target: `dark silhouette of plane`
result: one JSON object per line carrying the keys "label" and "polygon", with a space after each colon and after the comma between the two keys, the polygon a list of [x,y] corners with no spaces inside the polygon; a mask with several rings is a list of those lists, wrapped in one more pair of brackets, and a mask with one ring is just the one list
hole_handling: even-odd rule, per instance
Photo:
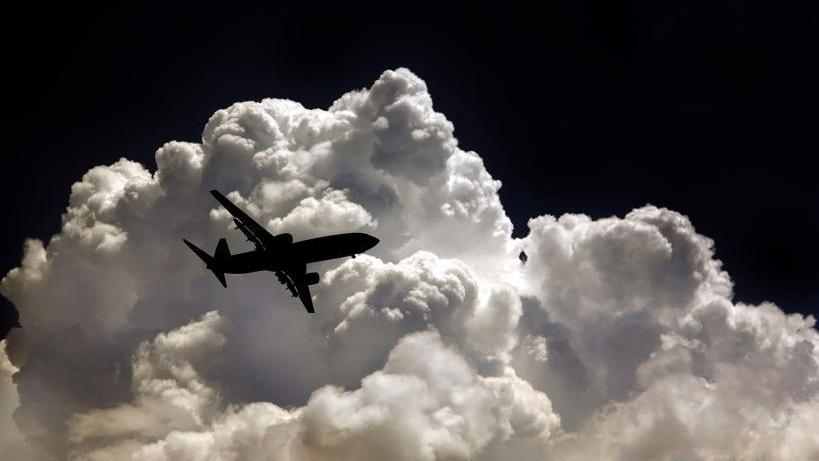
{"label": "dark silhouette of plane", "polygon": [[291,292],[293,297],[299,297],[308,313],[314,312],[309,286],[318,283],[319,275],[315,272],[306,273],[306,264],[348,256],[353,257],[372,248],[379,243],[379,239],[364,233],[348,233],[332,235],[294,242],[291,234],[287,233],[273,235],[215,189],[211,193],[231,214],[236,227],[255,245],[255,250],[231,255],[225,238],[219,239],[213,257],[184,238],[184,243],[200,257],[219,280],[223,286],[227,287],[225,274],[241,274],[262,271],[273,271],[279,280]]}

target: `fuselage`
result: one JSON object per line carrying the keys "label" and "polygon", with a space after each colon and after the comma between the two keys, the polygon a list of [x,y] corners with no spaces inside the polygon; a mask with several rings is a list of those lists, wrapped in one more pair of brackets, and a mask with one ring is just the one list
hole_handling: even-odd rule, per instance
{"label": "fuselage", "polygon": [[351,256],[367,251],[378,243],[378,239],[363,233],[345,233],[288,243],[284,243],[275,248],[245,252],[231,255],[219,261],[219,268],[223,273],[240,274],[262,271],[294,270],[303,273],[306,264],[319,261]]}

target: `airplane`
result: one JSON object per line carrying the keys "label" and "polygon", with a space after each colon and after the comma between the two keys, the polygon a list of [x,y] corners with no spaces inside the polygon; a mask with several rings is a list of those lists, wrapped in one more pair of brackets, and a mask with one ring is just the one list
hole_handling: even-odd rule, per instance
{"label": "airplane", "polygon": [[223,286],[227,287],[225,274],[242,274],[261,271],[272,271],[293,297],[299,297],[308,313],[315,313],[309,287],[319,282],[319,274],[315,272],[306,273],[306,264],[349,256],[353,257],[370,249],[379,243],[379,239],[364,233],[345,233],[315,238],[294,242],[291,234],[287,233],[273,235],[217,190],[209,191],[216,199],[233,217],[233,221],[236,226],[255,247],[253,251],[231,254],[225,237],[220,239],[212,256],[186,239],[182,240],[207,265]]}

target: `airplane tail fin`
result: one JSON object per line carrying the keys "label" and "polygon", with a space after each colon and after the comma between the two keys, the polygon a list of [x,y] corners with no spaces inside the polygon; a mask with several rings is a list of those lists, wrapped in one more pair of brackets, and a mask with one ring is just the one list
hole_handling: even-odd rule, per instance
{"label": "airplane tail fin", "polygon": [[219,269],[218,264],[219,260],[226,255],[230,255],[226,240],[221,238],[213,257],[187,240],[183,239],[184,243],[205,263],[208,269],[210,269],[224,287],[227,286],[224,272]]}
{"label": "airplane tail fin", "polygon": [[230,255],[230,251],[227,242],[225,238],[221,238],[218,242],[214,255],[214,259],[217,261],[221,261],[228,258]]}

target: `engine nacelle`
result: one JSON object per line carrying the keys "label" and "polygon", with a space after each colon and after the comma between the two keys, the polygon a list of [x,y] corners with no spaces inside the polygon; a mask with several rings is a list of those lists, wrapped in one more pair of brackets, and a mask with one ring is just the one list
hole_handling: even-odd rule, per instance
{"label": "engine nacelle", "polygon": [[305,283],[308,285],[313,285],[318,283],[319,281],[319,274],[315,272],[311,272],[313,273],[306,273],[305,276]]}
{"label": "engine nacelle", "polygon": [[287,245],[292,244],[293,240],[293,238],[291,234],[287,233],[283,233],[275,236],[274,237],[274,241],[275,241],[277,245]]}

